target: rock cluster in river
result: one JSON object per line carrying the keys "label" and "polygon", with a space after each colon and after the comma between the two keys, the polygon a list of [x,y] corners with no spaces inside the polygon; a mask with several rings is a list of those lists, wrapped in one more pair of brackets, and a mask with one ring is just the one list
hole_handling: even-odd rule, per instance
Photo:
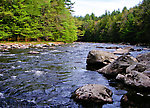
{"label": "rock cluster in river", "polygon": [[[145,54],[138,55],[137,58],[135,58],[129,55],[130,50],[131,51],[135,51],[136,50],[131,47],[126,47],[123,49],[121,49],[117,47],[115,47],[116,51],[112,53],[104,51],[94,50],[90,51],[87,57],[87,62],[86,60],[87,66],[95,66],[91,69],[93,70],[94,67],[96,71],[105,75],[113,77],[117,80],[118,80],[124,83],[122,84],[128,85],[133,87],[144,88],[150,88],[150,52]],[[73,95],[76,100],[79,100],[91,102],[110,103],[112,102],[112,93],[109,89],[102,85],[93,84],[89,84],[79,88],[75,91],[74,95]],[[120,55],[122,56],[116,56],[115,54]],[[113,47],[112,47],[108,49],[115,48]]]}
{"label": "rock cluster in river", "polygon": [[136,59],[139,61],[135,64],[131,65],[126,69],[126,73],[124,74],[118,74],[116,78],[117,79],[121,81],[127,85],[129,85],[135,87],[150,88],[150,51],[149,53],[138,55]]}
{"label": "rock cluster in river", "polygon": [[[150,88],[150,52],[148,53],[139,55],[135,58],[132,57],[126,54],[128,54],[125,50],[125,54],[123,50],[124,55],[117,57],[114,55],[110,53],[107,53],[102,51],[94,50],[95,51],[90,51],[87,58],[87,64],[95,63],[100,62],[104,64],[108,64],[106,66],[102,67],[96,71],[98,72],[108,76],[112,76],[116,78],[115,79],[122,81],[124,84],[129,85],[133,87],[139,87],[146,88]],[[129,47],[127,49],[127,47],[124,49],[129,51],[133,50],[133,49]],[[106,63],[104,62],[109,61]]]}

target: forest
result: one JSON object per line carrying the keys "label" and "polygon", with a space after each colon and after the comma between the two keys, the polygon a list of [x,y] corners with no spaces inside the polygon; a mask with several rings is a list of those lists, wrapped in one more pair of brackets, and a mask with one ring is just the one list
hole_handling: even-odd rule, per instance
{"label": "forest", "polygon": [[91,15],[87,14],[86,16],[72,16],[73,8],[73,3],[69,0],[1,0],[0,9],[0,41],[53,41],[72,42],[76,41],[93,42],[108,42],[117,43],[122,42],[134,44],[141,43],[147,44],[150,43],[150,0],[143,0],[143,2],[132,8],[128,9],[125,6],[122,11],[118,10],[114,10],[111,14],[108,10],[102,15],[98,17],[92,13]]}
{"label": "forest", "polygon": [[108,42],[117,43],[121,42],[135,44],[140,43],[149,44],[150,42],[150,0],[143,0],[143,2],[134,7],[129,9],[129,11],[125,6],[122,11],[118,10],[114,10],[111,14],[109,11],[104,12],[106,13],[99,17],[96,17],[93,12],[90,16],[88,13],[85,17],[80,16],[76,17],[77,19],[76,23],[78,30],[78,34],[80,38],[80,41],[93,42]]}
{"label": "forest", "polygon": [[72,42],[77,40],[77,30],[73,16],[71,15],[72,7],[73,3],[69,0],[0,0],[1,1],[0,12],[0,24],[1,22],[0,29],[0,40],[3,41],[43,41],[41,40],[50,41],[57,41],[68,42]]}

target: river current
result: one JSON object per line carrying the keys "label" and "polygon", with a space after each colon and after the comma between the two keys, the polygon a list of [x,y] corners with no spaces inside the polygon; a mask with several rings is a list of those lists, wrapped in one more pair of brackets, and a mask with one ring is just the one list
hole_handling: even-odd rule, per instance
{"label": "river current", "polygon": [[[108,79],[104,76],[95,71],[91,71],[86,69],[86,59],[89,51],[94,50],[100,50],[112,52],[116,49],[107,49],[104,47],[117,46],[122,47],[126,47],[130,45],[109,44],[101,43],[75,43],[69,44],[44,49],[40,48],[20,49],[14,49],[7,52],[0,52],[0,107],[5,108],[50,108],[48,107],[57,108],[83,108],[88,107],[74,101],[71,97],[72,93],[78,88],[84,85],[89,84],[100,84],[104,85],[110,89],[113,93],[113,104],[106,104],[101,107],[105,108],[118,108],[122,107],[120,100],[123,95],[128,93],[132,95],[132,90],[126,88],[122,85],[111,79]],[[135,108],[139,106],[139,104],[144,106],[145,105],[150,106],[150,102],[145,100],[150,99],[149,96],[143,97],[141,93],[133,92],[134,96],[132,100]],[[149,50],[144,50],[140,51],[136,51],[130,53],[134,58],[139,54],[149,52]],[[41,54],[28,54],[29,51],[37,51]],[[141,49],[145,47],[140,47],[132,46],[136,49]],[[93,108],[99,108],[99,105],[92,105]],[[135,96],[138,101],[134,101]],[[105,48],[96,48],[101,46]]]}

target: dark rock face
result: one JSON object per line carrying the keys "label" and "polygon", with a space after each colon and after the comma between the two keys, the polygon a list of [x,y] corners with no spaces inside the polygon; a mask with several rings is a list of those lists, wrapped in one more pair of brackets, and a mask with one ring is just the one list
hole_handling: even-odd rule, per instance
{"label": "dark rock face", "polygon": [[124,55],[119,57],[115,60],[115,61],[108,65],[96,71],[98,71],[98,72],[103,74],[115,76],[119,74],[120,73],[125,72],[127,67],[129,67],[131,65],[136,63],[137,62],[130,57],[131,56]]}
{"label": "dark rock face", "polygon": [[75,91],[74,96],[73,96],[75,100],[80,101],[92,102],[99,103],[111,103],[113,102],[112,97],[112,91],[105,87],[106,86],[95,84],[88,84],[90,85],[86,85],[79,88]]}
{"label": "dark rock face", "polygon": [[87,62],[86,60],[87,64],[87,68],[91,67],[92,66],[94,68],[99,69],[112,62],[118,57],[113,54],[109,52],[96,50],[91,50],[93,51],[90,51],[87,57]]}
{"label": "dark rock face", "polygon": [[121,99],[121,107],[124,108],[150,108],[149,103],[150,97],[146,96],[142,95],[144,94],[138,93],[126,93],[128,94],[124,94]]}

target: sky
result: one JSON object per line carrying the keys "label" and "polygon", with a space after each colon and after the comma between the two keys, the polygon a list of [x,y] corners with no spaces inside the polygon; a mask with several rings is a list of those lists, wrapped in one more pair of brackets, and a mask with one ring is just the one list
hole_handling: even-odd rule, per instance
{"label": "sky", "polygon": [[76,3],[72,6],[75,7],[72,9],[76,12],[73,13],[73,16],[86,16],[84,15],[93,13],[97,16],[101,16],[103,13],[104,15],[106,10],[112,12],[113,10],[117,10],[119,9],[121,10],[126,6],[128,9],[137,5],[144,0],[72,0],[71,1]]}

